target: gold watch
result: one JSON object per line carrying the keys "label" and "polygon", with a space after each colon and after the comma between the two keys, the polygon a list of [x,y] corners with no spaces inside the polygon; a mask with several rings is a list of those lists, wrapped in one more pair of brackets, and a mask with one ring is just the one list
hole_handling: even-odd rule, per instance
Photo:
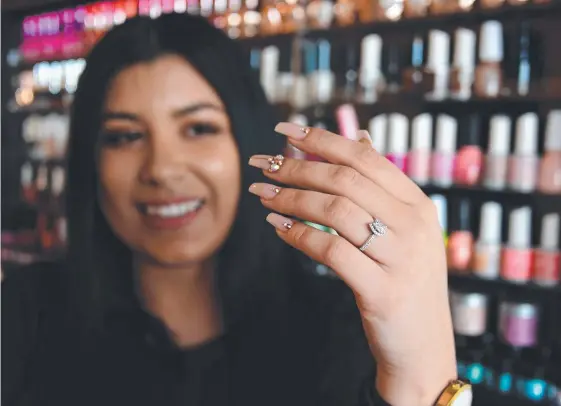
{"label": "gold watch", "polygon": [[435,406],[471,406],[473,398],[472,386],[468,383],[464,382],[460,380],[452,380],[447,386],[442,393],[437,401]]}

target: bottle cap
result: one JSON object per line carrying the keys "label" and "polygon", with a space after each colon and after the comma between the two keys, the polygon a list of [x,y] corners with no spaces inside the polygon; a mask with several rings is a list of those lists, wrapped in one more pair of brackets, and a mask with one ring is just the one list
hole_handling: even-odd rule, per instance
{"label": "bottle cap", "polygon": [[493,155],[508,155],[510,151],[511,129],[511,121],[510,117],[503,115],[496,115],[491,118],[490,125],[489,145],[488,154]]}
{"label": "bottle cap", "polygon": [[450,296],[452,302],[455,306],[466,307],[473,307],[478,308],[487,306],[487,302],[488,300],[486,295],[479,293],[469,293],[451,292]]}
{"label": "bottle cap", "polygon": [[455,45],[453,66],[455,67],[464,69],[469,71],[473,71],[475,67],[476,52],[476,35],[474,31],[466,28],[458,28],[455,32]]}
{"label": "bottle cap", "polygon": [[451,205],[452,216],[451,217],[450,232],[459,231],[471,231],[471,203],[469,199],[464,198]]}
{"label": "bottle cap", "polygon": [[382,38],[376,34],[371,34],[364,37],[361,44],[361,62],[360,66],[361,76],[368,78],[374,75],[378,75],[378,73],[381,69],[382,42]]}
{"label": "bottle cap", "polygon": [[510,213],[509,222],[509,238],[508,242],[510,246],[524,248],[529,248],[531,245],[531,220],[532,212],[530,207],[521,207],[516,209],[515,209]]}
{"label": "bottle cap", "polygon": [[457,121],[454,117],[447,115],[442,114],[437,117],[436,130],[436,150],[441,153],[449,154],[453,154],[456,152],[457,132]]}
{"label": "bottle cap", "polygon": [[318,70],[323,71],[331,71],[331,44],[326,40],[318,40]]}
{"label": "bottle cap", "polygon": [[412,149],[421,150],[432,150],[432,117],[429,113],[425,113],[417,116],[413,119],[412,126]]}
{"label": "bottle cap", "polygon": [[537,149],[538,127],[538,117],[536,113],[529,112],[524,114],[518,118],[516,125],[515,155],[535,155]]}
{"label": "bottle cap", "polygon": [[381,114],[372,118],[369,123],[369,132],[372,139],[372,146],[379,154],[384,155],[386,154],[386,150],[387,144],[386,145],[387,135],[387,117],[385,114]]}
{"label": "bottle cap", "polygon": [[472,114],[467,117],[466,126],[460,126],[460,131],[463,131],[464,133],[460,138],[462,145],[471,145],[480,146],[481,131],[480,120],[480,116],[476,114]]}
{"label": "bottle cap", "polygon": [[546,127],[545,144],[545,151],[552,151],[561,152],[561,110],[552,110],[548,115]]}
{"label": "bottle cap", "polygon": [[526,303],[509,303],[504,307],[509,316],[517,318],[532,318],[536,317],[538,312],[537,308],[534,304]]}
{"label": "bottle cap", "polygon": [[357,133],[359,130],[359,124],[357,115],[354,106],[350,104],[343,104],[337,108],[335,114],[340,132],[343,137],[352,140],[357,140]]}
{"label": "bottle cap", "polygon": [[486,202],[481,209],[481,213],[479,235],[479,241],[490,244],[500,244],[501,242],[502,207],[499,203],[493,202]]}
{"label": "bottle cap", "polygon": [[542,220],[541,237],[540,242],[541,248],[545,249],[556,250],[559,248],[560,215],[556,213],[551,213],[544,216]]}
{"label": "bottle cap", "polygon": [[402,154],[406,154],[408,150],[408,120],[406,116],[398,113],[394,113],[389,115],[389,120],[388,153]]}
{"label": "bottle cap", "polygon": [[479,57],[481,62],[501,62],[503,59],[503,31],[502,24],[497,21],[486,21],[481,25],[479,44]]}
{"label": "bottle cap", "polygon": [[445,196],[439,194],[435,194],[430,196],[430,198],[436,206],[437,212],[437,216],[441,227],[444,232],[447,232],[448,227],[447,214],[447,200]]}
{"label": "bottle cap", "polygon": [[428,67],[434,70],[441,70],[441,69],[449,66],[449,59],[450,37],[448,33],[438,30],[431,30],[429,33],[429,43],[427,67]]}

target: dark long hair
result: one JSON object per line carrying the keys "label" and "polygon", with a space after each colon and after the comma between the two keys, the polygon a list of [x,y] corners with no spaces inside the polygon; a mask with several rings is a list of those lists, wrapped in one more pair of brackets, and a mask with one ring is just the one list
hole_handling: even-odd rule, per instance
{"label": "dark long hair", "polygon": [[249,68],[249,60],[238,44],[201,18],[185,15],[168,15],[155,20],[143,17],[132,19],[108,33],[95,47],[87,59],[87,66],[80,79],[73,106],[68,159],[67,213],[68,217],[68,268],[75,276],[74,289],[88,320],[95,322],[100,321],[107,307],[133,298],[132,265],[131,252],[113,233],[100,209],[98,202],[98,177],[96,161],[102,109],[110,81],[121,70],[134,64],[151,61],[163,55],[172,54],[184,57],[202,74],[222,99],[228,113],[241,157],[242,179],[242,193],[235,222],[226,243],[217,254],[218,281],[225,319],[233,320],[251,306],[251,301],[260,295],[269,295],[268,288],[278,284],[274,270],[270,265],[280,254],[279,242],[264,220],[266,213],[257,198],[249,196],[246,191],[251,182],[257,181],[262,175],[259,171],[248,167],[247,160],[254,153],[280,153],[284,140],[273,132],[276,118],[261,88],[256,74]]}

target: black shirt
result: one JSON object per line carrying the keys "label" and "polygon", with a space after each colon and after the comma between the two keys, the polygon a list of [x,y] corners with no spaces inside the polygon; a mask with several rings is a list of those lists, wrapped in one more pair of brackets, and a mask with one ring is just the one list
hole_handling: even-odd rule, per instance
{"label": "black shirt", "polygon": [[374,363],[363,332],[359,314],[349,289],[339,280],[297,272],[291,282],[290,293],[285,306],[267,303],[267,299],[261,299],[252,312],[229,327],[222,336],[196,348],[182,349],[171,344],[167,334],[162,334],[161,324],[139,306],[132,308],[117,308],[107,317],[105,334],[85,334],[78,323],[67,317],[73,305],[65,299],[69,289],[67,273],[57,266],[38,266],[20,270],[6,278],[2,285],[2,406],[34,405],[63,406],[93,405],[246,406],[311,406],[386,406],[374,391]]}

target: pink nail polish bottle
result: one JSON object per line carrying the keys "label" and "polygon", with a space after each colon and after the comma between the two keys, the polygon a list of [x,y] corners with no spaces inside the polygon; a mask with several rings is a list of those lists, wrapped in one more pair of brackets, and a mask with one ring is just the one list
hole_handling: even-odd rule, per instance
{"label": "pink nail polish bottle", "polygon": [[544,216],[542,221],[541,236],[541,243],[539,248],[535,250],[534,266],[533,273],[533,281],[537,284],[546,287],[551,287],[557,285],[560,280],[560,270],[561,262],[559,248],[559,239],[560,217],[558,213],[552,213]]}
{"label": "pink nail polish bottle", "polygon": [[494,190],[503,190],[506,186],[507,180],[508,162],[510,149],[511,133],[511,119],[507,116],[502,115],[492,116],[490,123],[489,142],[485,165],[484,175],[482,183],[484,187]]}
{"label": "pink nail polish bottle", "polygon": [[419,115],[412,120],[412,147],[408,157],[407,168],[407,174],[413,181],[420,185],[425,185],[429,183],[430,177],[430,165],[432,145],[432,118],[430,114],[426,113]]}
{"label": "pink nail polish bottle", "polygon": [[500,333],[502,340],[514,347],[518,348],[531,347],[537,344],[538,330],[538,310],[535,305],[528,303],[513,303],[505,302],[500,305],[499,327]]}
{"label": "pink nail polish bottle", "polygon": [[369,132],[372,139],[372,146],[380,155],[385,156],[387,149],[387,117],[385,114],[381,114],[372,118],[369,123]]}
{"label": "pink nail polish bottle", "polygon": [[456,158],[454,169],[454,180],[456,184],[467,186],[472,186],[479,183],[482,168],[483,156],[480,145],[480,121],[478,115],[474,114],[468,117],[467,127],[460,127],[466,130],[467,136],[462,141],[462,145],[459,149]]}
{"label": "pink nail polish bottle", "polygon": [[501,260],[502,217],[503,213],[501,204],[494,202],[486,202],[481,209],[480,227],[478,240],[475,246],[472,270],[475,275],[485,279],[495,279],[499,276]]}
{"label": "pink nail polish bottle", "polygon": [[450,231],[450,235],[448,239],[447,252],[448,267],[456,271],[466,271],[471,267],[473,252],[473,236],[471,230],[471,205],[469,199],[463,199],[451,206]]}
{"label": "pink nail polish bottle", "polygon": [[349,104],[343,104],[337,108],[335,114],[337,122],[339,129],[340,135],[350,140],[357,140],[357,133],[360,129],[357,115],[356,111],[353,105]]}
{"label": "pink nail polish bottle", "polygon": [[501,268],[501,277],[504,279],[514,283],[525,283],[529,281],[531,277],[532,262],[533,256],[531,245],[531,219],[532,213],[530,207],[523,207],[515,209],[511,212],[509,220],[509,236],[508,245],[504,247],[502,255]]}
{"label": "pink nail polish bottle", "polygon": [[536,113],[526,113],[518,118],[516,126],[516,131],[515,148],[513,156],[510,158],[508,174],[508,184],[511,190],[528,193],[533,191],[536,185],[538,168],[537,144],[538,138],[538,117]]}
{"label": "pink nail polish bottle", "polygon": [[403,171],[406,171],[406,161],[408,149],[408,120],[406,116],[396,113],[394,113],[389,116],[388,126],[389,124],[388,154],[386,156],[387,159]]}
{"label": "pink nail polish bottle", "polygon": [[431,180],[434,185],[442,187],[448,187],[452,185],[455,156],[456,152],[457,130],[457,122],[455,118],[448,115],[441,114],[437,117],[436,128],[436,141],[435,150],[431,162]]}
{"label": "pink nail polish bottle", "polygon": [[545,144],[545,153],[541,161],[539,175],[538,189],[543,193],[556,194],[561,194],[561,110],[552,110],[548,115]]}

